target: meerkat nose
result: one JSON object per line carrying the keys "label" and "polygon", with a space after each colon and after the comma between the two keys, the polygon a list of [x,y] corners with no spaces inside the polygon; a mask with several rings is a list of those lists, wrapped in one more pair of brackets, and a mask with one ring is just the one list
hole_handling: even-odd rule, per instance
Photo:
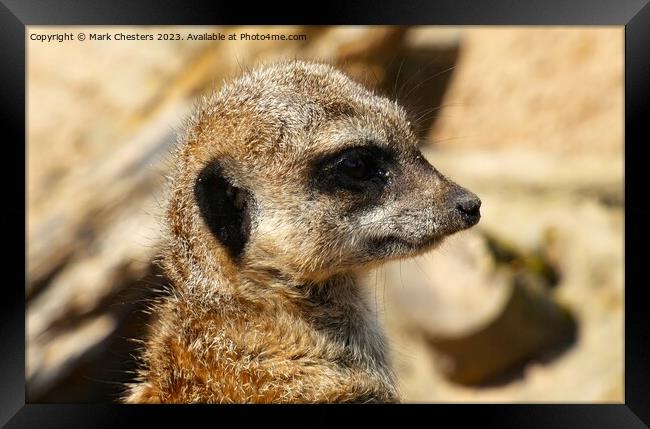
{"label": "meerkat nose", "polygon": [[475,195],[470,193],[462,195],[456,202],[456,209],[460,212],[463,219],[469,226],[476,224],[480,218],[480,214],[481,200]]}

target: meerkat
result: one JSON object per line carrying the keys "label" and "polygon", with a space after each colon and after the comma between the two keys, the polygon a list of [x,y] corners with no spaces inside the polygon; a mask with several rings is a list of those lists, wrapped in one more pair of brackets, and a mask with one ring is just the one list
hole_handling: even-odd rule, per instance
{"label": "meerkat", "polygon": [[406,112],[396,103],[373,93],[328,64],[286,60],[250,71],[200,102],[177,149],[165,217],[166,241],[160,262],[170,282],[170,293],[153,308],[156,317],[142,351],[142,367],[136,382],[128,386],[123,403],[267,403],[400,402],[395,377],[391,369],[386,341],[368,296],[359,279],[364,272],[386,261],[414,256],[430,250],[449,235],[472,226],[480,220],[480,198],[442,175],[423,158]]}

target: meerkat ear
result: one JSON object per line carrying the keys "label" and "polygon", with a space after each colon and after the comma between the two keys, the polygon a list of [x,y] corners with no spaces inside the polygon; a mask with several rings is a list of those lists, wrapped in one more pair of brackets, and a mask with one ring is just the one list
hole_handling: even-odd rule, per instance
{"label": "meerkat ear", "polygon": [[199,174],[194,187],[194,195],[204,221],[217,241],[224,246],[232,258],[236,259],[242,254],[250,234],[250,209],[251,195],[249,191],[234,186],[230,179],[225,176],[221,165],[217,159],[206,165]]}

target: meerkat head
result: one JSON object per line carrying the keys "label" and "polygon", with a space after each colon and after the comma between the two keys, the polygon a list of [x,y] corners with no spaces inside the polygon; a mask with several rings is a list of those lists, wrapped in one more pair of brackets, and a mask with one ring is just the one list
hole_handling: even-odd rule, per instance
{"label": "meerkat head", "polygon": [[268,66],[255,70],[228,84],[204,102],[190,122],[185,140],[179,150],[177,178],[168,217],[172,233],[185,249],[199,249],[202,260],[229,261],[240,270],[270,269],[279,274],[301,281],[318,281],[333,275],[393,259],[413,256],[431,249],[446,236],[475,225],[480,217],[478,197],[445,177],[423,158],[417,146],[418,142],[403,109],[395,103],[374,94],[328,65],[293,61]]}

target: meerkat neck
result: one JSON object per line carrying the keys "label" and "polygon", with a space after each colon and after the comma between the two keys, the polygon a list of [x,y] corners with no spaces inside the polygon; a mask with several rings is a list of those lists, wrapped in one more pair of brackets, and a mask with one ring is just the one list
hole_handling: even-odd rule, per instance
{"label": "meerkat neck", "polygon": [[331,337],[345,345],[349,362],[362,365],[381,374],[387,380],[392,380],[393,375],[390,369],[387,347],[384,334],[378,321],[376,310],[370,303],[367,291],[359,280],[362,273],[353,272],[334,276],[321,283],[302,285],[301,290],[304,297],[303,305],[301,305],[302,317],[306,320],[316,329],[327,334]]}
{"label": "meerkat neck", "polygon": [[362,294],[359,289],[361,286],[358,281],[359,273],[353,272],[339,273],[314,281],[307,281],[293,277],[273,268],[262,269],[257,267],[252,270],[242,270],[237,283],[239,289],[236,294],[241,295],[243,290],[249,298],[277,303],[284,302],[288,307],[299,306],[303,311],[314,306],[326,306],[334,305],[345,299],[357,301],[363,298]]}
{"label": "meerkat neck", "polygon": [[387,380],[393,377],[388,364],[388,354],[384,334],[378,322],[376,311],[370,303],[367,291],[359,279],[364,274],[361,272],[348,272],[333,275],[317,282],[305,282],[293,281],[277,282],[281,276],[274,275],[275,281],[271,282],[267,279],[253,286],[257,291],[264,290],[257,297],[276,306],[282,301],[284,305],[276,308],[280,311],[286,311],[306,322],[311,327],[343,345],[347,352],[347,358],[351,363],[363,365],[381,373]]}

